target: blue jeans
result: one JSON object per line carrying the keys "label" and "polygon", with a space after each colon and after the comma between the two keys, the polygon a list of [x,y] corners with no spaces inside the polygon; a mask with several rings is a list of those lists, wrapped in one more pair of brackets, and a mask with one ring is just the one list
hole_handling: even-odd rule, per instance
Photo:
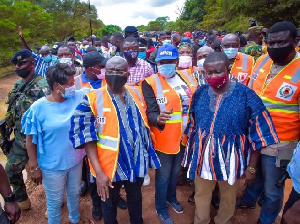
{"label": "blue jeans", "polygon": [[60,221],[62,210],[61,206],[63,202],[64,196],[64,192],[66,191],[67,200],[67,204],[69,212],[69,220],[73,223],[78,223],[80,219],[79,206],[79,195],[81,179],[82,171],[82,160],[80,163],[71,168],[67,170],[59,170],[55,171],[49,170],[42,170],[43,178],[43,183],[45,190],[47,202],[47,206],[48,224],[57,224],[61,223]]}
{"label": "blue jeans", "polygon": [[184,146],[181,146],[181,151],[177,154],[167,154],[157,151],[156,153],[160,160],[161,166],[159,169],[156,169],[155,184],[155,206],[158,214],[163,214],[168,213],[168,207],[165,201],[172,202],[177,202],[176,194],[176,190],[177,182],[180,170],[184,152]]}
{"label": "blue jeans", "polygon": [[0,224],[9,224],[12,223],[8,220],[7,215],[3,210],[0,204],[0,215],[1,213],[0,218]]}
{"label": "blue jeans", "polygon": [[256,179],[253,184],[247,187],[245,192],[242,198],[245,202],[253,203],[257,202],[263,191],[264,193],[264,198],[259,219],[262,224],[270,224],[274,223],[282,207],[283,203],[284,189],[284,185],[281,189],[275,186],[276,182],[284,175],[283,170],[275,165],[276,160],[276,156],[261,155],[261,169],[257,169]]}

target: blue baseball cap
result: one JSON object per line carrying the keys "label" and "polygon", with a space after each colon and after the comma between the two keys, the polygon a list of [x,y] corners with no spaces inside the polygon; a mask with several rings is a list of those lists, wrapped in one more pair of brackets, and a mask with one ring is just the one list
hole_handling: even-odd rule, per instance
{"label": "blue baseball cap", "polygon": [[23,61],[29,58],[33,57],[32,52],[30,50],[26,49],[22,49],[22,50],[15,52],[14,56],[11,58],[11,62],[13,63],[17,63],[19,61]]}
{"label": "blue baseball cap", "polygon": [[182,37],[181,42],[181,43],[186,42],[190,44],[192,44],[191,39],[188,37]]}
{"label": "blue baseball cap", "polygon": [[167,59],[177,59],[179,56],[179,54],[176,47],[170,44],[166,44],[158,48],[157,53],[156,59],[155,60],[156,62]]}

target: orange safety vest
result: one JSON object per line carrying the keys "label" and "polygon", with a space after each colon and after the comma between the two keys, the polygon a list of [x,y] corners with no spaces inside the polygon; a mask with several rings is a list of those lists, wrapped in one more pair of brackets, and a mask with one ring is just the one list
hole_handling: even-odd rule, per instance
{"label": "orange safety vest", "polygon": [[239,82],[247,86],[248,82],[249,82],[252,70],[254,64],[254,60],[252,56],[239,52],[238,52],[237,56],[233,64],[230,72],[237,78]]}
{"label": "orange safety vest", "polygon": [[[180,96],[177,93],[159,73],[158,73],[149,77],[144,80],[151,86],[154,92],[160,111],[165,111],[173,109],[173,113],[171,115],[171,119],[166,122],[164,130],[160,131],[157,127],[150,126],[151,130],[154,134],[154,139],[153,143],[155,149],[161,152],[168,154],[177,154],[180,150],[180,144],[182,132],[182,108]],[[197,87],[197,81],[190,76],[181,75],[179,74],[191,89],[193,95]],[[193,79],[193,83],[189,80]]]}
{"label": "orange safety vest", "polygon": [[[119,126],[119,122],[116,109],[109,94],[106,86],[105,86],[94,91],[87,93],[87,96],[93,113],[96,119],[97,131],[98,137],[99,139],[97,143],[97,153],[99,162],[104,173],[113,181],[117,168],[117,164],[119,153],[120,135]],[[140,98],[142,96],[136,93],[138,92],[134,86],[125,86],[128,91],[133,99],[140,112],[145,125],[149,130],[148,122],[144,108],[144,105]],[[96,177],[96,174],[91,163],[89,162],[92,175]]]}
{"label": "orange safety vest", "polygon": [[287,65],[266,85],[267,78],[270,73],[273,63],[272,59],[267,55],[262,55],[257,61],[252,73],[253,85],[253,89],[261,98],[264,104],[270,113],[280,141],[283,142],[300,141],[300,130],[299,107],[298,99],[300,95],[300,58],[294,59]]}
{"label": "orange safety vest", "polygon": [[[75,76],[75,89],[78,90],[84,88],[82,87],[86,87],[90,89],[93,89],[92,85],[88,82],[83,82],[82,79],[82,73],[81,75]],[[105,79],[103,79],[101,84],[102,86],[106,85],[106,83]]]}

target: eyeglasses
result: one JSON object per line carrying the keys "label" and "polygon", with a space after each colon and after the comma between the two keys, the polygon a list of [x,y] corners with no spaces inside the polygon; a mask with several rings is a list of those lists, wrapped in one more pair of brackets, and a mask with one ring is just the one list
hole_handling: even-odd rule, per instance
{"label": "eyeglasses", "polygon": [[25,60],[21,61],[13,62],[14,65],[18,65],[20,67],[24,65],[28,62],[32,62],[29,60]]}
{"label": "eyeglasses", "polygon": [[127,73],[127,71],[119,70],[114,71],[116,70],[106,70],[106,74],[108,75],[112,75],[116,74],[117,75],[122,76]]}

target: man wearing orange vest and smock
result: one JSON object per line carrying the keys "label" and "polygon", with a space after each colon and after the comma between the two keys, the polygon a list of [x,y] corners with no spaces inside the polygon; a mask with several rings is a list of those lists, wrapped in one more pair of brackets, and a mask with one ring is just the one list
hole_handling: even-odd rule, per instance
{"label": "man wearing orange vest and smock", "polygon": [[231,64],[230,67],[230,73],[234,75],[238,80],[241,84],[247,85],[249,81],[254,63],[254,61],[253,57],[243,53],[239,52],[238,53],[240,46],[240,41],[239,37],[235,34],[230,33],[224,36],[221,43],[221,50],[226,54],[229,59]]}
{"label": "man wearing orange vest and smock", "polygon": [[92,51],[87,53],[86,53],[83,58],[83,67],[85,68],[82,74],[78,76],[75,77],[75,87],[77,90],[86,87],[90,89],[97,89],[105,85],[106,84],[105,79],[105,65],[108,59],[101,56],[98,52]]}
{"label": "man wearing orange vest and smock", "polygon": [[276,187],[275,185],[279,179],[283,177],[283,170],[280,168],[283,164],[284,160],[288,162],[292,158],[292,153],[300,139],[300,114],[299,110],[300,100],[300,55],[295,50],[297,34],[297,28],[290,22],[285,21],[274,24],[268,31],[267,37],[268,49],[267,47],[268,54],[264,55],[257,59],[256,65],[254,67],[249,85],[261,98],[272,118],[280,143],[269,146],[261,150],[262,169],[258,171],[255,182],[247,188],[241,200],[237,206],[243,208],[255,207],[256,201],[264,190],[264,198],[258,223],[267,224],[274,223],[282,207],[284,187]]}
{"label": "man wearing orange vest and smock", "polygon": [[105,78],[107,83],[104,87],[90,92],[85,96],[82,102],[77,108],[72,118],[71,123],[70,138],[75,148],[83,146],[87,153],[90,163],[91,172],[96,181],[98,193],[102,200],[102,211],[105,224],[118,223],[116,219],[120,188],[124,185],[127,196],[127,201],[130,219],[130,223],[143,224],[142,211],[142,197],[141,188],[144,177],[148,172],[148,167],[157,168],[161,167],[159,161],[152,144],[150,128],[148,126],[142,96],[134,87],[125,86],[128,76],[128,64],[126,60],[116,55],[107,61],[106,66]]}
{"label": "man wearing orange vest and smock", "polygon": [[189,101],[197,86],[192,83],[187,76],[180,76],[176,71],[176,65],[178,62],[178,51],[173,45],[167,44],[160,47],[157,52],[157,56],[155,60],[158,66],[158,73],[146,78],[142,83],[142,90],[147,106],[146,112],[149,121],[150,127],[154,134],[154,146],[161,163],[161,168],[156,170],[155,183],[155,204],[157,213],[163,224],[173,223],[173,219],[169,216],[167,203],[178,213],[183,213],[183,208],[177,200],[176,193],[176,185],[181,166],[185,146],[181,144],[183,131],[185,130],[187,123],[187,114],[189,106]]}

